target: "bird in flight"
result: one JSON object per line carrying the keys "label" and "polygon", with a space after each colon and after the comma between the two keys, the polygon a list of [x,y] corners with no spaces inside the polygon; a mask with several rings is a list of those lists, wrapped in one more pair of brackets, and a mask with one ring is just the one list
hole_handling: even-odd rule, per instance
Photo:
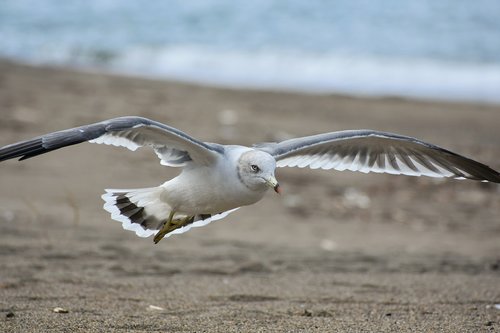
{"label": "bird in flight", "polygon": [[173,127],[145,118],[131,116],[117,118],[48,134],[0,148],[0,161],[16,158],[23,160],[64,147],[84,142],[88,142],[125,147],[133,151],[140,147],[151,147],[159,158],[162,165],[182,168],[182,173],[157,187],[136,189],[108,189],[102,197],[105,202],[104,209],[111,214],[111,218],[122,223],[124,229],[133,231],[140,237],[154,236],[155,243],[168,236],[185,232],[192,227],[204,226],[212,221],[220,219],[242,206],[251,205],[261,200],[269,187],[280,194],[281,188],[275,176],[276,167],[302,167],[355,171],[437,177],[447,177],[500,183],[500,173],[483,164],[440,147],[406,136],[370,130],[351,130],[326,133],[277,142],[257,144],[251,147],[202,142]]}

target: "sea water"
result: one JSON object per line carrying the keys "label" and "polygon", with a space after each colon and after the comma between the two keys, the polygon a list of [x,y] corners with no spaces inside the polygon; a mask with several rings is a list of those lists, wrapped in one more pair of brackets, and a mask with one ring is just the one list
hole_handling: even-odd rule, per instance
{"label": "sea water", "polygon": [[316,93],[345,93],[358,95],[403,96],[500,103],[500,0],[424,0],[412,1],[390,0],[280,0],[255,0],[249,1],[219,0],[0,0],[0,57],[36,64],[50,64],[111,71],[121,73],[235,87],[304,91]]}

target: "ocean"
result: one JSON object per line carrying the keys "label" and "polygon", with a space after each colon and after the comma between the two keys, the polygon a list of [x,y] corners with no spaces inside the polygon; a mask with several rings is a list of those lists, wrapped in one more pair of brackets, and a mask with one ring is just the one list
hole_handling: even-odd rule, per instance
{"label": "ocean", "polygon": [[287,1],[269,0],[238,1],[222,0],[66,0],[1,0],[0,5],[0,57],[31,64],[68,66],[78,68],[231,87],[299,91],[315,93],[343,93],[357,95],[392,96],[500,103],[500,0],[424,0],[412,1],[390,0],[291,0]]}

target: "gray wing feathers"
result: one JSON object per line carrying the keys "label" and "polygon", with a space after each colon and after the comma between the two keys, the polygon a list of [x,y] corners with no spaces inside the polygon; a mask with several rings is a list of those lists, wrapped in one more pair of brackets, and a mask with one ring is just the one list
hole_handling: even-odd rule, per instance
{"label": "gray wing feathers", "polygon": [[139,117],[122,117],[101,122],[52,133],[0,148],[0,161],[19,157],[22,160],[68,146],[87,141],[125,147],[132,150],[145,146],[153,148],[161,160],[163,165],[180,166],[191,160],[201,164],[208,164],[212,162],[216,154],[223,152],[222,147],[213,144],[209,144],[199,141],[176,129],[148,119]]}
{"label": "gray wing feathers", "polygon": [[179,167],[184,166],[187,162],[191,161],[191,157],[186,152],[179,150],[171,148],[165,147],[154,148],[156,155],[160,158],[160,164],[173,167]]}
{"label": "gray wing feathers", "polygon": [[390,133],[367,130],[357,130],[328,133],[307,137],[288,140],[278,143],[267,143],[256,146],[257,148],[268,152],[276,158],[278,167],[303,167],[358,171],[366,173],[371,172],[409,175],[414,176],[446,177],[463,178],[495,182],[500,183],[500,174],[494,170],[485,165],[442,148],[413,138]]}

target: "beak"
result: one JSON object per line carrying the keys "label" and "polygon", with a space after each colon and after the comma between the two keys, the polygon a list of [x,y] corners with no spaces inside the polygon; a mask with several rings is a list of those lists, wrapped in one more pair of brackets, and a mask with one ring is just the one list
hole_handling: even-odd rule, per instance
{"label": "beak", "polygon": [[278,182],[274,176],[270,176],[266,181],[266,185],[270,187],[271,188],[273,188],[276,193],[281,194],[281,188]]}

